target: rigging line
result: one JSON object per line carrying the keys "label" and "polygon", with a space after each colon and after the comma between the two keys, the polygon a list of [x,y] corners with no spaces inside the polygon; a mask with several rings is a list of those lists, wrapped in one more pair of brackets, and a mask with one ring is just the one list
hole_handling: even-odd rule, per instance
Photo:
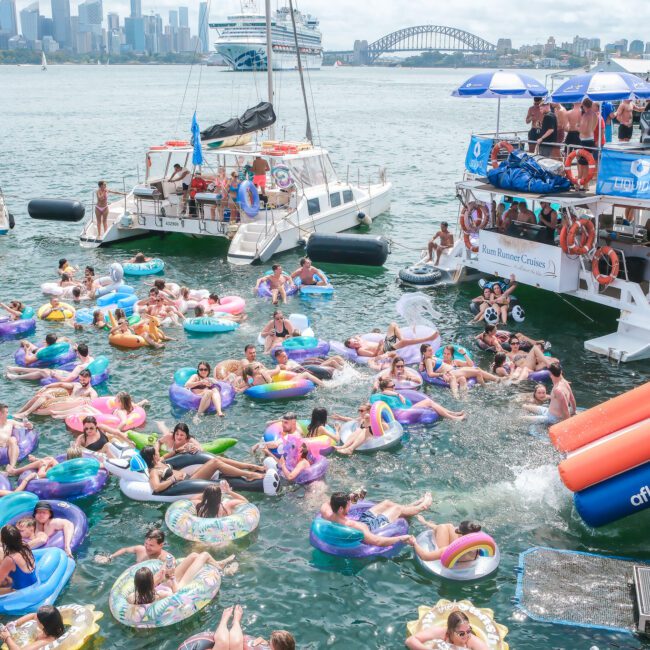
{"label": "rigging line", "polygon": [[[206,21],[208,24],[208,41],[209,39],[209,18],[211,7],[211,0],[208,0],[206,10],[204,13],[202,22],[199,26],[199,32],[202,33],[204,24]],[[201,86],[202,75],[203,65],[199,65],[199,75],[196,95],[195,104],[194,108],[196,112],[198,106],[199,94]],[[200,37],[197,43],[197,49],[201,43]],[[202,45],[207,46],[209,51],[209,43]]]}
{"label": "rigging line", "polygon": [[554,292],[561,300],[574,309],[586,318],[591,322],[594,323],[596,319],[594,319],[564,298],[560,293]]}
{"label": "rigging line", "polygon": [[305,87],[303,71],[297,32],[294,9],[293,6],[293,0],[289,0],[289,5],[292,23],[294,40],[296,51],[299,75],[300,75],[301,88],[306,116],[306,137],[309,142],[313,142],[313,137],[311,127],[308,104]]}

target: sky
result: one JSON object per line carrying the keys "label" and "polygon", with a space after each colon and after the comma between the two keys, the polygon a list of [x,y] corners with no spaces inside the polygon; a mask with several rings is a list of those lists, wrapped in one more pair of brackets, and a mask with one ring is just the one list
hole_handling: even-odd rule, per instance
{"label": "sky", "polygon": [[[370,42],[402,27],[426,24],[445,25],[465,30],[496,44],[498,37],[511,38],[515,47],[546,41],[549,35],[555,36],[557,42],[571,41],[575,35],[587,37],[600,37],[602,45],[620,38],[650,40],[646,27],[650,22],[650,3],[646,0],[590,0],[584,3],[577,0],[555,0],[551,2],[512,0],[456,0],[452,2],[431,0],[293,0],[300,10],[313,14],[320,19],[325,50],[351,50],[355,39],[365,39]],[[143,13],[160,13],[165,24],[168,19],[168,11],[182,5],[190,6],[190,24],[193,34],[197,29],[199,0],[142,0]],[[220,19],[241,8],[241,0],[210,0],[210,20]],[[130,13],[129,0],[104,0],[104,14],[115,10],[122,18]],[[40,0],[41,13],[50,16],[50,0]],[[34,0],[17,0],[18,11]],[[71,0],[72,14],[76,14],[77,0]],[[288,4],[288,0],[271,0],[273,9],[279,2]],[[265,0],[257,0],[261,10]]]}

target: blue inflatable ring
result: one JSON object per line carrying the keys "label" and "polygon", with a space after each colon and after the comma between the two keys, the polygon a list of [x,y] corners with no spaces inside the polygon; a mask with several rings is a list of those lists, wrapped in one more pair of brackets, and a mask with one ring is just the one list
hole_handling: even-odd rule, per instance
{"label": "blue inflatable ring", "polygon": [[237,199],[242,209],[246,215],[252,218],[256,216],[259,212],[260,204],[259,195],[256,187],[251,181],[245,180],[240,185],[238,191]]}

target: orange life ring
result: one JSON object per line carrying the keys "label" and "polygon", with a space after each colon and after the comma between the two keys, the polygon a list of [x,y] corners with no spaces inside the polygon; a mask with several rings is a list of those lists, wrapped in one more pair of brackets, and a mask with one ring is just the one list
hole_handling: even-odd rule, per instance
{"label": "orange life ring", "polygon": [[466,232],[464,232],[464,241],[466,248],[472,252],[473,253],[478,253],[479,250],[478,246],[473,246],[470,237],[470,233]]}
{"label": "orange life ring", "polygon": [[149,149],[151,151],[156,151],[163,150],[167,149],[167,147],[163,145],[164,146],[150,146]]}
{"label": "orange life ring", "polygon": [[[566,176],[574,185],[586,187],[593,178],[596,171],[596,164],[593,155],[588,151],[584,149],[579,149],[571,152],[565,160],[564,167]],[[577,179],[574,175],[571,167],[576,157],[587,159],[588,167],[588,171],[587,176],[583,179]]]}
{"label": "orange life ring", "polygon": [[[593,224],[589,219],[581,218],[573,223],[568,230],[566,241],[566,252],[578,255],[584,255],[588,253],[593,246],[595,239],[595,228]],[[580,246],[576,241],[579,236]]]}
{"label": "orange life ring", "polygon": [[493,146],[490,159],[491,159],[492,167],[495,168],[499,165],[498,156],[501,150],[505,148],[509,154],[515,149],[509,142],[505,141],[501,141]]}
{"label": "orange life ring", "polygon": [[[474,201],[466,205],[461,213],[461,228],[465,233],[474,232],[483,228],[488,224],[489,218],[489,214],[486,205],[482,203]],[[477,211],[479,214],[481,219],[477,226],[472,219],[472,215]]]}
{"label": "orange life ring", "polygon": [[[618,255],[615,250],[608,246],[598,248],[592,261],[592,273],[597,282],[602,285],[607,286],[617,278],[620,267]],[[599,261],[604,256],[608,256],[610,261],[611,267],[610,273],[606,275],[601,274],[599,270]]]}
{"label": "orange life ring", "polygon": [[189,141],[173,140],[169,140],[171,141],[166,141],[165,144],[166,145],[170,147],[182,147],[189,146]]}

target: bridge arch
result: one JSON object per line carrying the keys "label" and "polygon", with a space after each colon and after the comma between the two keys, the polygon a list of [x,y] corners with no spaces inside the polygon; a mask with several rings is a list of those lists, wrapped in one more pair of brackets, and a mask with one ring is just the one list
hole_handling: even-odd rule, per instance
{"label": "bridge arch", "polygon": [[388,52],[418,52],[430,50],[469,52],[496,52],[496,46],[480,37],[463,30],[447,26],[431,25],[421,25],[401,29],[386,35],[367,46],[366,63],[372,63],[381,55]]}

